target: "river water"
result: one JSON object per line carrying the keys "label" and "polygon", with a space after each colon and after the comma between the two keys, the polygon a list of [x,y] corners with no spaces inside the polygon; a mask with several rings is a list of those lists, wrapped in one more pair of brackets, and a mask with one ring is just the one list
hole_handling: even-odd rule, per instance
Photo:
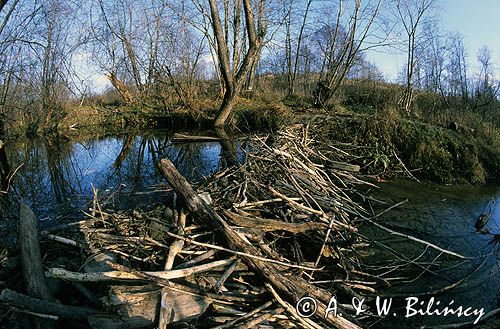
{"label": "river water", "polygon": [[[380,217],[376,220],[392,229],[426,240],[470,258],[465,261],[460,261],[396,236],[391,236],[370,225],[362,227],[363,233],[391,248],[394,252],[403,254],[414,260],[411,264],[407,259],[399,261],[397,271],[385,275],[404,277],[407,283],[395,285],[382,292],[385,297],[395,297],[394,303],[401,311],[397,317],[387,316],[374,325],[380,328],[412,328],[422,325],[459,323],[468,319],[416,316],[406,319],[402,312],[405,296],[417,296],[425,291],[433,290],[437,291],[461,281],[456,288],[433,295],[444,303],[454,300],[457,304],[483,308],[485,312],[499,307],[500,275],[496,241],[500,241],[500,190],[495,187],[454,187],[430,184],[419,184],[406,181],[393,181],[381,184],[381,189],[370,193],[375,197],[384,200],[390,205],[408,199],[406,203]],[[56,143],[42,139],[17,141],[8,145],[7,153],[11,168],[18,168],[13,183],[14,190],[34,209],[44,225],[50,225],[62,221],[80,218],[78,209],[86,210],[92,197],[92,185],[98,190],[98,194],[114,207],[127,206],[147,207],[159,201],[167,185],[153,163],[167,156],[189,180],[200,178],[218,170],[236,157],[241,159],[246,144],[235,139],[232,148],[226,149],[216,142],[205,143],[171,144],[169,133],[153,131],[146,134],[131,134],[119,136],[108,136]],[[387,249],[373,243],[373,255],[365,259],[366,264],[376,267],[389,255]],[[483,232],[478,232],[473,225],[483,212],[491,217]],[[421,296],[422,301],[432,296]]]}
{"label": "river water", "polygon": [[[485,313],[499,307],[500,277],[499,245],[500,239],[500,189],[496,187],[462,187],[404,181],[394,181],[380,184],[381,189],[373,194],[392,205],[407,199],[408,201],[377,219],[378,222],[395,231],[407,234],[427,241],[446,249],[463,255],[466,260],[444,255],[421,244],[410,242],[404,238],[390,235],[370,225],[364,226],[365,233],[375,240],[382,242],[401,255],[405,255],[419,265],[409,264],[407,258],[396,263],[401,266],[400,271],[395,271],[387,276],[403,275],[406,282],[386,289],[382,294],[393,298],[394,305],[398,306],[396,320],[392,313],[377,323],[376,328],[415,328],[426,325],[446,325],[474,320],[476,317],[437,316],[417,315],[406,318],[408,298],[413,297],[419,298],[419,303],[424,302],[423,309],[427,309],[428,302],[433,296],[441,305],[440,309],[452,302],[452,307],[462,306],[477,309],[484,308]],[[374,265],[390,252],[380,246],[370,258]],[[489,215],[489,220],[482,230],[478,231],[474,225],[481,214]],[[421,295],[428,291],[434,291],[429,295]],[[457,285],[452,290],[448,287]],[[435,304],[432,310],[438,309]]]}
{"label": "river water", "polygon": [[108,200],[114,207],[147,205],[160,199],[156,196],[165,190],[166,185],[155,164],[159,159],[166,157],[172,160],[182,174],[189,180],[198,179],[216,171],[230,161],[231,157],[241,157],[241,143],[236,139],[232,141],[236,155],[229,154],[216,142],[171,144],[171,134],[163,131],[152,131],[147,134],[130,134],[119,136],[94,137],[86,140],[53,142],[41,138],[33,140],[21,140],[9,144],[7,150],[10,168],[18,168],[13,183],[14,189],[34,210],[42,221],[59,221],[75,215],[76,210],[87,207],[93,194],[92,186],[98,190],[98,195]]}

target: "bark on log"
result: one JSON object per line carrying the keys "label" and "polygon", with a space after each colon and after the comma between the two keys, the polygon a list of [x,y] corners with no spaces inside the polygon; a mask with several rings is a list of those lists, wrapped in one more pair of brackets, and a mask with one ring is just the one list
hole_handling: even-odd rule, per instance
{"label": "bark on log", "polygon": [[23,276],[27,289],[29,295],[33,297],[51,301],[55,300],[54,299],[46,283],[42,264],[37,228],[36,217],[32,210],[25,204],[21,202],[20,207],[19,240],[21,245],[21,257],[23,272]]}
{"label": "bark on log", "polygon": [[[249,243],[226,223],[224,219],[220,216],[208,205],[201,199],[182,175],[177,170],[170,160],[166,159],[162,159],[158,165],[162,173],[176,193],[183,198],[188,208],[198,221],[213,227],[221,232],[223,240],[230,248],[254,255],[263,256],[261,251]],[[347,319],[343,317],[327,317],[325,320],[326,309],[331,296],[329,293],[311,285],[311,284],[299,277],[288,277],[278,270],[274,264],[268,263],[254,258],[242,256],[243,261],[257,272],[288,300],[295,304],[304,296],[310,296],[314,298],[318,301],[318,311],[315,319],[328,325],[340,328],[358,329],[360,327]]]}
{"label": "bark on log", "polygon": [[311,222],[291,223],[270,219],[248,217],[237,214],[227,210],[223,214],[235,224],[242,227],[248,228],[252,228],[267,232],[280,231],[286,231],[295,234],[302,233],[311,230],[322,230],[329,227],[323,223]]}
{"label": "bark on log", "polygon": [[46,314],[56,316],[62,319],[78,320],[80,321],[85,320],[92,315],[102,314],[104,313],[93,309],[85,307],[81,307],[69,306],[43,300],[27,296],[6,288],[2,292],[0,295],[0,301],[20,309],[42,314]]}

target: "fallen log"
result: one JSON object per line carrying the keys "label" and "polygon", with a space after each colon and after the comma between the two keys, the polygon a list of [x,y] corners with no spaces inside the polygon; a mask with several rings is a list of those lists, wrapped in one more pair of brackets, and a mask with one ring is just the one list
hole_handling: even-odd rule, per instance
{"label": "fallen log", "polygon": [[331,161],[328,165],[327,167],[334,169],[352,172],[359,172],[360,170],[360,166],[358,165],[354,165],[336,161]]}
{"label": "fallen log", "polygon": [[21,246],[21,259],[23,271],[23,276],[27,289],[29,295],[36,298],[53,301],[54,299],[45,281],[44,272],[42,266],[42,260],[40,250],[38,233],[37,228],[36,217],[32,210],[25,204],[21,202],[19,217],[20,215],[19,230],[19,239]]}
{"label": "fallen log", "polygon": [[179,143],[200,142],[218,142],[220,139],[216,137],[204,136],[193,136],[176,133],[175,132],[171,140],[173,144],[174,143]]}
{"label": "fallen log", "polygon": [[279,231],[286,231],[295,234],[302,233],[311,230],[321,230],[327,228],[328,226],[322,223],[313,222],[291,223],[276,220],[260,218],[254,218],[240,215],[227,210],[223,214],[227,217],[235,224],[242,227],[258,229],[266,232]]}
{"label": "fallen log", "polygon": [[40,299],[27,296],[6,288],[2,292],[0,295],[0,301],[22,310],[26,310],[34,313],[50,315],[59,317],[61,319],[76,320],[80,321],[87,320],[88,317],[92,315],[105,314],[103,312],[86,307],[80,307],[64,305]]}
{"label": "fallen log", "polygon": [[[285,299],[290,301],[295,305],[303,296],[311,296],[317,300],[318,311],[315,316],[316,320],[326,325],[344,329],[358,329],[360,327],[344,317],[325,317],[328,302],[332,298],[329,293],[312,285],[302,278],[295,276],[286,276],[277,269],[275,265],[258,259],[254,257],[249,257],[242,255],[243,261],[268,281],[275,290],[283,295]],[[251,244],[227,224],[225,220],[200,198],[183,176],[179,173],[170,160],[166,159],[162,159],[158,165],[163,175],[167,180],[175,192],[184,199],[185,204],[198,221],[202,223],[213,227],[219,231],[224,242],[231,248],[252,255],[263,256],[262,251]]]}
{"label": "fallen log", "polygon": [[[122,281],[144,281],[144,277],[139,275],[134,274],[121,271],[112,271],[88,273],[73,272],[60,268],[50,268],[46,273],[47,277],[57,278],[70,281],[83,282],[99,282]],[[153,272],[142,272],[146,275],[166,280],[176,279],[212,270],[230,265],[233,261],[231,258],[226,260],[221,260],[206,264],[195,266],[188,268],[173,270]]]}
{"label": "fallen log", "polygon": [[[158,320],[159,314],[158,309],[161,304],[162,298],[162,293],[154,284],[147,286],[113,286],[108,295],[101,300],[109,307],[116,310],[120,317],[121,322],[132,328],[150,328],[158,326]],[[205,297],[188,293],[184,291],[178,291],[167,289],[168,291],[164,300],[170,307],[167,316],[168,323],[173,323],[181,321],[186,321],[190,319],[195,318],[203,314],[211,303],[210,299]],[[108,320],[105,316],[104,321]],[[96,318],[93,315],[92,319]]]}

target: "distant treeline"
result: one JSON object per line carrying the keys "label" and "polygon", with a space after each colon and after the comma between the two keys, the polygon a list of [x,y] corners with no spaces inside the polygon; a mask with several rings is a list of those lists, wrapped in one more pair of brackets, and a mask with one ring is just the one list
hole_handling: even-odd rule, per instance
{"label": "distant treeline", "polygon": [[[47,1],[27,0],[11,0],[0,11],[0,136],[12,126],[21,126],[29,132],[49,129],[65,116],[69,108],[86,104],[126,105],[138,108],[154,107],[170,111],[182,107],[196,112],[209,104],[219,109],[215,124],[223,127],[241,96],[259,98],[271,101],[299,98],[310,106],[329,108],[332,101],[342,98],[354,106],[378,99],[375,106],[391,105],[414,116],[416,107],[426,111],[446,111],[453,109],[491,114],[499,111],[498,92],[500,87],[490,51],[486,46],[480,49],[475,62],[468,53],[461,35],[454,32],[444,32],[437,22],[435,0],[350,1],[332,0],[184,0],[180,1],[138,0]],[[398,49],[407,55],[396,85],[384,84],[384,75],[375,65],[366,60],[366,54],[373,49]],[[100,95],[93,93],[88,75],[91,71],[105,76],[113,87]],[[434,95],[431,103],[423,104],[421,95],[425,92]],[[361,81],[356,92],[344,98],[356,81]],[[379,94],[381,89],[391,90],[389,94]],[[370,81],[380,88],[370,90]]]}

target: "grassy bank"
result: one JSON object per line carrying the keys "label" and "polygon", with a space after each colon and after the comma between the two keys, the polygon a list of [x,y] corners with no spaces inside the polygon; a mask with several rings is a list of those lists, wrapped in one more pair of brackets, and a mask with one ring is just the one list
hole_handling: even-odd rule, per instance
{"label": "grassy bank", "polygon": [[[92,106],[70,108],[64,119],[59,122],[57,128],[59,133],[65,135],[78,135],[84,133],[105,131],[111,133],[118,133],[130,127],[137,129],[164,128],[174,127],[178,129],[211,129],[218,111],[218,107],[209,107],[199,110],[186,109],[181,107],[171,111],[153,107],[148,107],[124,106],[111,108]],[[244,131],[272,131],[289,120],[291,112],[288,107],[279,102],[268,104],[243,99],[235,109],[230,124],[231,128]],[[17,135],[23,133],[21,128]]]}
{"label": "grassy bank", "polygon": [[455,131],[446,127],[407,119],[403,117],[395,110],[388,109],[384,111],[376,111],[372,113],[351,113],[324,119],[323,128],[328,140],[351,144],[353,153],[369,156],[360,164],[365,172],[381,177],[408,176],[412,175],[418,179],[429,180],[441,183],[466,184],[500,183],[500,149],[480,138],[475,137],[471,131]]}
{"label": "grassy bank", "polygon": [[[309,97],[303,96],[286,97],[268,88],[261,88],[258,92],[240,98],[231,118],[230,128],[241,131],[274,131],[280,126],[292,123],[303,123],[313,120],[319,122],[324,132],[324,143],[349,143],[352,147],[352,152],[363,156],[366,161],[358,163],[364,172],[382,177],[407,176],[443,183],[466,184],[500,183],[500,111],[498,102],[491,107],[473,110],[464,108],[458,100],[431,93],[417,92],[411,118],[397,108],[402,86],[374,81],[350,81],[344,84],[334,99],[323,109],[314,108]],[[170,106],[153,103],[145,103],[123,106],[116,103],[95,105],[75,106],[65,109],[65,116],[51,129],[42,129],[37,133],[73,137],[96,134],[117,134],[129,129],[140,130],[155,128],[180,129],[211,129],[221,101],[199,100],[195,110],[178,105]],[[20,124],[9,129],[13,137],[25,134],[27,128]]]}

